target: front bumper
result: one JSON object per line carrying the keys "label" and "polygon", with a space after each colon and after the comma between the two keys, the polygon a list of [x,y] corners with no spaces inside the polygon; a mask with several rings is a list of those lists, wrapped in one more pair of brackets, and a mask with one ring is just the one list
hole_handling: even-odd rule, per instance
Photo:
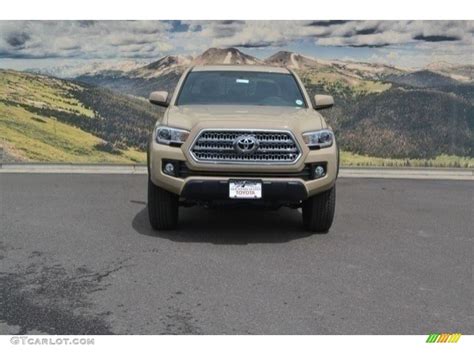
{"label": "front bumper", "polygon": [[[330,147],[318,150],[311,150],[305,149],[302,156],[297,165],[287,166],[224,165],[218,164],[211,166],[199,166],[194,163],[190,164],[182,147],[173,147],[156,143],[152,141],[149,148],[149,169],[151,182],[164,189],[181,196],[186,199],[201,200],[209,200],[223,198],[228,199],[228,181],[235,179],[252,179],[262,181],[263,199],[271,198],[277,200],[298,201],[329,189],[334,185],[337,175],[337,148],[335,144]],[[163,160],[181,161],[193,173],[185,178],[170,176],[163,173],[162,168]],[[304,171],[306,164],[321,162],[326,163],[326,175],[317,179],[305,179],[298,177],[298,173]],[[209,170],[214,176],[209,177]],[[225,173],[225,176],[217,176]]]}

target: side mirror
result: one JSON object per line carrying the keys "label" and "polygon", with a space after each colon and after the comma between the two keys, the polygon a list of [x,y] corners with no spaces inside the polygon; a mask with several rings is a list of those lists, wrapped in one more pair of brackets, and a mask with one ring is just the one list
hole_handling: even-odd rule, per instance
{"label": "side mirror", "polygon": [[170,104],[167,101],[168,96],[168,92],[164,91],[155,91],[149,94],[149,101],[150,103],[164,107],[166,107]]}
{"label": "side mirror", "polygon": [[324,109],[332,107],[334,104],[334,100],[332,96],[330,95],[315,95],[314,98],[314,102],[315,106],[313,107],[317,110],[320,109]]}

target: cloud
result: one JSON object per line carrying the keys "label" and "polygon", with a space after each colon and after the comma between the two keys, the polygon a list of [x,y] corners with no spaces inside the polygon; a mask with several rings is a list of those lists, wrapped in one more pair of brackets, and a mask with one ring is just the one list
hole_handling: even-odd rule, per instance
{"label": "cloud", "polygon": [[23,32],[12,32],[11,34],[10,32],[6,38],[6,41],[10,46],[15,47],[22,47],[30,37],[27,33]]}
{"label": "cloud", "polygon": [[[135,56],[139,53],[149,57],[157,57],[173,49],[172,41],[168,38],[174,25],[161,21],[0,21],[0,56],[6,58],[110,58]],[[136,51],[129,51],[133,47]]]}
{"label": "cloud", "polygon": [[323,35],[315,34],[314,39],[317,44],[328,46],[371,47],[379,47],[403,45],[410,45],[418,41],[435,42],[464,41],[465,43],[472,42],[472,33],[469,32],[473,25],[473,21],[351,21],[346,23],[330,27],[325,29]]}
{"label": "cloud", "polygon": [[247,48],[264,47],[283,47],[295,41],[310,39],[317,45],[343,47],[361,47],[378,48],[382,47],[413,44],[419,41],[432,42],[438,42],[456,40],[467,42],[472,41],[472,33],[473,21],[372,21],[324,20],[317,21],[189,21],[190,26],[200,26],[199,39],[204,42],[208,41],[213,46],[229,47],[234,46]]}
{"label": "cloud", "polygon": [[199,33],[201,38],[209,40],[212,47],[238,47],[249,48],[278,47],[285,46],[290,42],[296,40],[304,36],[305,32],[304,27],[301,22],[295,21],[221,21],[219,22],[209,21],[199,23],[203,30]]}
{"label": "cloud", "polygon": [[371,28],[366,28],[358,30],[354,33],[357,35],[368,35],[377,33],[378,31],[377,27],[373,27]]}
{"label": "cloud", "polygon": [[351,21],[345,20],[320,20],[318,21],[312,21],[309,23],[305,25],[308,26],[328,26],[345,24],[346,23]]}
{"label": "cloud", "polygon": [[269,47],[275,45],[275,43],[273,42],[263,41],[260,41],[256,42],[247,42],[243,44],[237,45],[237,47],[248,48],[260,48]]}
{"label": "cloud", "polygon": [[451,41],[455,41],[460,40],[460,37],[453,36],[435,35],[431,35],[427,36],[423,35],[418,35],[413,38],[416,40],[420,40],[430,42],[438,42]]}
{"label": "cloud", "polygon": [[154,58],[173,53],[193,53],[202,51],[210,47],[237,47],[255,49],[270,48],[285,48],[303,43],[309,48],[326,47],[361,48],[390,48],[411,47],[422,49],[425,44],[429,50],[448,48],[453,53],[463,46],[472,46],[472,39],[474,31],[474,21],[359,21],[337,20],[297,21],[238,21],[234,20],[212,21],[88,21],[0,21],[0,58],[64,58],[87,59],[138,58]]}

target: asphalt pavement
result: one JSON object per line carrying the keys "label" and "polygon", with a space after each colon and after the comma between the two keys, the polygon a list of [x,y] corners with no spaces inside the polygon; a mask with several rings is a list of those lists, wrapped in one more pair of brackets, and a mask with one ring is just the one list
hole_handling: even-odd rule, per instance
{"label": "asphalt pavement", "polygon": [[414,180],[343,178],[338,181],[335,223],[329,233],[312,235],[302,228],[300,210],[267,211],[236,209],[212,210],[196,207],[182,209],[180,229],[172,232],[153,232],[147,220],[145,175],[59,174],[10,174],[0,174],[0,334],[426,334],[436,332],[457,332],[473,335],[473,208],[474,184],[470,181]]}

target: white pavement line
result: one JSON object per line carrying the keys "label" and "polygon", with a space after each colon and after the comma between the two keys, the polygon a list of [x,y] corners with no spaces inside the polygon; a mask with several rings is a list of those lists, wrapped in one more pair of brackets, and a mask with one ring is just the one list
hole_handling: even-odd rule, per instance
{"label": "white pavement line", "polygon": [[339,176],[347,178],[368,178],[391,179],[423,179],[446,180],[474,180],[473,171],[471,170],[456,170],[448,169],[450,170],[438,169],[375,169],[371,168],[363,169],[364,168],[356,169],[347,168],[345,169],[341,168]]}
{"label": "white pavement line", "polygon": [[427,169],[396,169],[388,168],[384,169],[382,168],[378,169],[370,168],[365,169],[361,168],[359,169],[341,168],[340,173],[340,177],[351,178],[376,178],[399,179],[427,179],[450,180],[465,180],[470,181],[474,180],[473,171],[460,169],[459,170]]}
{"label": "white pavement line", "polygon": [[[467,169],[442,169],[402,168],[398,169],[390,168],[341,168],[339,176],[345,178],[376,178],[399,179],[425,179],[474,181],[473,170]],[[4,164],[0,166],[0,173],[24,173],[69,174],[147,174],[147,168],[143,165],[117,165],[57,164]]]}
{"label": "white pavement line", "polygon": [[0,173],[33,173],[76,174],[147,174],[147,170],[146,166],[138,165],[84,165],[62,164],[3,164],[0,169]]}

